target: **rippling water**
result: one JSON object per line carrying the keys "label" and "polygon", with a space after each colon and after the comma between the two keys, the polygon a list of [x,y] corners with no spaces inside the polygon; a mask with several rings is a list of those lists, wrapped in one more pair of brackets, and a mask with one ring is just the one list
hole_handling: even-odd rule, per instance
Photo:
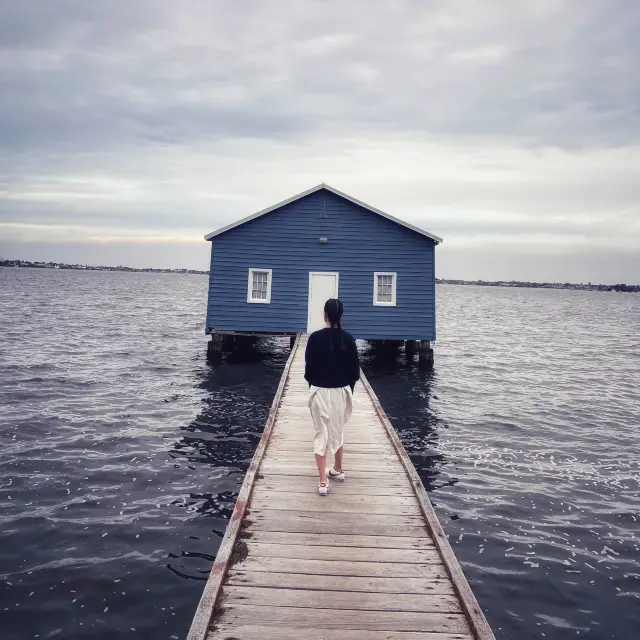
{"label": "rippling water", "polygon": [[[288,353],[287,341],[264,341],[253,353],[212,368],[205,363],[204,315],[207,279],[201,276],[9,269],[0,270],[0,625],[2,640],[58,637],[72,640],[119,638],[184,638],[258,438]],[[640,627],[640,446],[639,349],[640,296],[625,294],[439,286],[438,291],[439,337],[435,370],[429,375],[399,357],[389,362],[364,349],[363,365],[422,476],[455,550],[498,638],[635,638]]]}

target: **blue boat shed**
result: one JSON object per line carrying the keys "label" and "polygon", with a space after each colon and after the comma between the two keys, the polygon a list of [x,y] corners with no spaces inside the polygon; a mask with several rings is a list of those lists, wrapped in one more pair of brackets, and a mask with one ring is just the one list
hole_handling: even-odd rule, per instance
{"label": "blue boat shed", "polygon": [[344,303],[343,327],[359,339],[397,343],[406,341],[408,348],[436,340],[435,281],[435,248],[442,239],[360,201],[324,183],[206,235],[205,240],[212,242],[206,332],[221,344],[223,336],[293,335],[323,327],[323,305],[328,298],[339,297]]}

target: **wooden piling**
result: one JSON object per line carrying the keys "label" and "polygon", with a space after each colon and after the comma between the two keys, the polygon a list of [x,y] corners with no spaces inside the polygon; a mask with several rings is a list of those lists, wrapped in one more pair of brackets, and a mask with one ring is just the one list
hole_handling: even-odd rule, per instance
{"label": "wooden piling", "polygon": [[223,343],[223,339],[222,335],[216,333],[212,333],[210,340],[207,345],[207,359],[212,362],[219,362],[222,358]]}
{"label": "wooden piling", "polygon": [[434,353],[430,343],[430,341],[424,340],[420,342],[418,347],[419,363],[422,367],[430,368],[434,365]]}

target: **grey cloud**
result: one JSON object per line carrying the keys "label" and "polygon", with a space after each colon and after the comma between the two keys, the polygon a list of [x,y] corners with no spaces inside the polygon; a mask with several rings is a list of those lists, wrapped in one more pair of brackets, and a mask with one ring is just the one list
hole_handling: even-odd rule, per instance
{"label": "grey cloud", "polygon": [[155,19],[162,19],[165,3],[148,0],[133,2],[111,2],[100,0],[93,2],[85,2],[81,0],[58,0],[54,3],[42,3],[37,0],[4,0],[0,9],[0,42],[4,48],[21,50],[58,49],[66,50],[72,44],[78,43],[92,46],[111,45],[119,41],[125,41],[140,30],[152,24]]}
{"label": "grey cloud", "polygon": [[[123,2],[61,0],[57,3],[5,0],[0,8],[0,223],[83,225],[129,229],[211,229],[335,175],[355,195],[440,233],[462,237],[497,232],[519,236],[555,228],[558,232],[595,234],[608,226],[622,234],[639,232],[634,224],[640,190],[633,150],[640,146],[639,5],[625,0],[572,2],[568,0],[387,2],[249,2],[145,0]],[[244,193],[251,184],[246,201],[212,197],[211,192]],[[491,216],[491,209],[525,216],[525,222]],[[564,153],[561,163],[544,156],[552,148]],[[471,222],[459,212],[469,209],[483,211]],[[464,151],[475,146],[476,159],[463,162]],[[576,224],[576,215],[598,220]],[[433,217],[450,211],[450,220]],[[441,165],[449,171],[431,175]],[[477,146],[488,148],[484,159]]]}
{"label": "grey cloud", "polygon": [[13,61],[13,70],[4,70],[3,144],[33,148],[37,143],[66,145],[80,137],[88,147],[111,142],[134,144],[138,137],[155,142],[185,141],[199,137],[267,136],[286,139],[310,131],[341,133],[354,130],[423,131],[464,136],[517,136],[529,144],[586,147],[593,145],[623,145],[639,134],[638,103],[640,84],[634,65],[640,54],[636,36],[640,13],[633,3],[567,2],[548,3],[556,10],[535,11],[529,3],[487,5],[463,12],[461,3],[424,3],[386,3],[374,11],[369,3],[264,3],[245,13],[241,4],[190,2],[191,12],[170,2],[137,3],[67,2],[39,13],[33,3],[14,4],[3,21],[6,40],[0,57]]}
{"label": "grey cloud", "polygon": [[[202,236],[203,222],[202,211],[197,212],[183,207],[182,203],[176,200],[169,201],[158,199],[145,200],[143,206],[127,202],[121,203],[107,200],[96,207],[89,201],[83,199],[64,204],[55,203],[44,207],[36,202],[13,202],[10,208],[0,208],[0,222],[13,222],[18,221],[22,224],[41,225],[92,225],[100,229],[111,227],[126,230],[148,229],[152,231],[164,231],[174,229],[187,229],[198,236]],[[210,201],[208,207],[213,208]]]}

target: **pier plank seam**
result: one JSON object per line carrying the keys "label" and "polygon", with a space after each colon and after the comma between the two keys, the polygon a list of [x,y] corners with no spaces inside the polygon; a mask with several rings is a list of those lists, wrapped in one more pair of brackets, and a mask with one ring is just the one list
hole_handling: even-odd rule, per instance
{"label": "pier plank seam", "polygon": [[355,394],[353,415],[345,433],[348,480],[343,484],[332,483],[328,498],[317,496],[317,471],[311,450],[313,430],[307,405],[308,386],[304,379],[304,350],[308,335],[298,336],[282,375],[268,419],[193,622],[188,640],[243,640],[302,637],[319,640],[380,638],[386,640],[495,640],[456,559],[416,471],[363,372],[361,390]]}

